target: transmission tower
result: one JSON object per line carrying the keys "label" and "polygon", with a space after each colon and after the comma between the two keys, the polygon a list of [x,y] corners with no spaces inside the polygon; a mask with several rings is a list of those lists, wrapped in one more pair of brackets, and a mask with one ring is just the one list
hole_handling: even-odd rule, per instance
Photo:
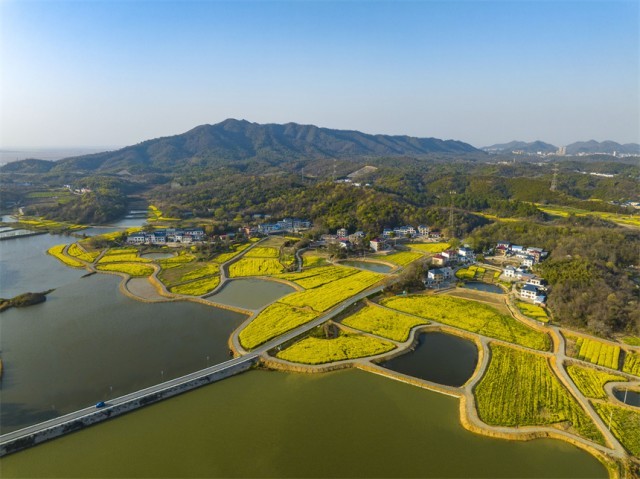
{"label": "transmission tower", "polygon": [[553,175],[550,187],[551,192],[552,191],[556,191],[557,187],[557,184],[558,168],[557,164],[555,164],[553,170]]}
{"label": "transmission tower", "polygon": [[449,228],[451,233],[450,234],[455,237],[454,220],[454,210],[453,212],[454,204],[454,196],[456,192],[452,190],[449,192],[450,196],[450,200],[449,219]]}
{"label": "transmission tower", "polygon": [[333,166],[333,181],[337,180],[336,179],[336,159],[334,159]]}

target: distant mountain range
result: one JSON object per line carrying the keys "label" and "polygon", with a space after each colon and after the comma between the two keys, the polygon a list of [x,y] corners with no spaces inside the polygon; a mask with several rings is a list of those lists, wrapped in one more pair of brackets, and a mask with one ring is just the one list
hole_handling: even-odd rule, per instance
{"label": "distant mountain range", "polygon": [[470,145],[459,141],[403,136],[371,135],[356,131],[336,130],[292,123],[263,125],[242,120],[229,119],[217,124],[199,126],[183,134],[150,140],[114,151],[106,152],[63,159],[56,162],[27,160],[10,163],[2,167],[0,171],[47,171],[53,169],[57,171],[81,171],[114,172],[126,170],[132,173],[140,173],[154,171],[169,171],[181,166],[196,163],[201,166],[212,162],[257,159],[277,163],[295,160],[376,157],[422,156],[432,154],[486,154]]}
{"label": "distant mountain range", "polygon": [[[565,146],[565,154],[569,155],[590,154],[595,154],[599,153],[608,154],[631,154],[640,155],[640,144],[633,143],[621,144],[611,141],[606,141],[600,142],[593,140],[582,142],[576,142]],[[508,143],[491,145],[492,146],[483,147],[482,150],[493,153],[502,153],[521,152],[526,154],[551,153],[555,153],[560,149],[557,146],[540,141],[529,142],[513,141]]]}

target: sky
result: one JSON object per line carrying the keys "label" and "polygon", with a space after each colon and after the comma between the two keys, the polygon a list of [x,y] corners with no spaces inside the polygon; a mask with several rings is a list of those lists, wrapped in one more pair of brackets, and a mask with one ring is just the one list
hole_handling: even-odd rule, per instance
{"label": "sky", "polygon": [[590,139],[640,143],[640,4],[639,0],[527,1],[421,1],[235,0],[231,1],[111,0],[0,0],[0,148],[107,147],[131,145],[148,139],[182,133],[202,124],[214,124],[231,117],[261,123],[297,123],[367,132],[462,140],[478,147],[515,140],[541,140],[560,145]]}

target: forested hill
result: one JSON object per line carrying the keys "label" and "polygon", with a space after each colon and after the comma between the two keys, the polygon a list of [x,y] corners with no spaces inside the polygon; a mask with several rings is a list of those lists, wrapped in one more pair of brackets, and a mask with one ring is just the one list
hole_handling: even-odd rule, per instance
{"label": "forested hill", "polygon": [[[133,174],[153,171],[164,172],[192,164],[203,165],[224,161],[245,160],[261,160],[275,163],[298,160],[330,159],[335,158],[344,159],[370,157],[415,157],[432,154],[460,154],[471,153],[485,155],[481,151],[468,144],[459,141],[403,136],[371,135],[356,131],[336,130],[292,123],[263,125],[242,120],[229,119],[214,125],[201,125],[183,134],[150,140],[115,151],[64,159],[57,162],[49,162],[49,168],[62,171],[88,171],[115,172],[126,170]],[[19,161],[3,167],[0,171],[20,172],[27,164]]]}

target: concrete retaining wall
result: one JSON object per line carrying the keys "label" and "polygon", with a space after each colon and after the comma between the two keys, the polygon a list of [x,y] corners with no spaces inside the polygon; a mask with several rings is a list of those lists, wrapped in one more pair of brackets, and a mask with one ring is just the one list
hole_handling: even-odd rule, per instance
{"label": "concrete retaining wall", "polygon": [[82,417],[49,427],[44,427],[38,431],[0,444],[0,457],[25,449],[38,444],[85,428],[92,425],[129,412],[144,406],[149,405],[182,393],[226,378],[248,370],[257,362],[257,358],[252,358],[219,371],[208,374],[165,389],[136,397],[128,401],[98,409]]}

